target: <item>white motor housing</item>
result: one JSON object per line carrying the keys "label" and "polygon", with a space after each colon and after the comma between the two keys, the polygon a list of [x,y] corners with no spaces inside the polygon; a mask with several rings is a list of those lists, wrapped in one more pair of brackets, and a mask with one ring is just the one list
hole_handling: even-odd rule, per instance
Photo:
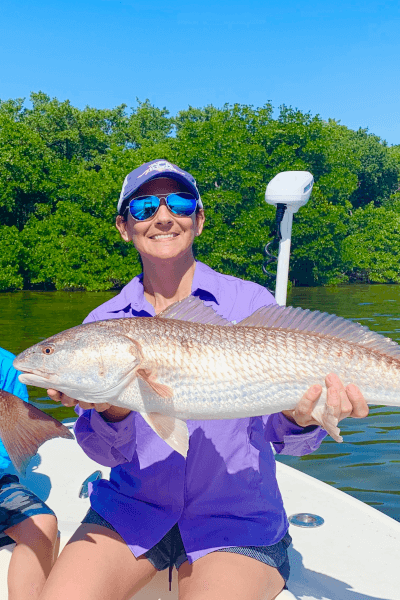
{"label": "white motor housing", "polygon": [[266,189],[265,196],[265,201],[269,204],[275,205],[280,204],[285,204],[293,213],[297,212],[300,207],[306,204],[310,197],[312,191],[314,180],[313,175],[306,171],[286,171],[278,174],[270,181]]}

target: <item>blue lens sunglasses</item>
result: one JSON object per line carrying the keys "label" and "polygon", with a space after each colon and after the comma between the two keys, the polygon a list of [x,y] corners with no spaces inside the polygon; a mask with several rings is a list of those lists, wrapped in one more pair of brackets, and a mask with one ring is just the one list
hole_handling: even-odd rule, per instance
{"label": "blue lens sunglasses", "polygon": [[154,196],[156,195],[141,196],[131,199],[128,205],[127,209],[135,220],[142,221],[148,220],[154,216],[159,208],[163,199],[167,207],[172,214],[179,216],[185,216],[189,217],[195,213],[197,206],[203,207],[201,201],[191,194],[184,192],[177,192],[166,195]]}

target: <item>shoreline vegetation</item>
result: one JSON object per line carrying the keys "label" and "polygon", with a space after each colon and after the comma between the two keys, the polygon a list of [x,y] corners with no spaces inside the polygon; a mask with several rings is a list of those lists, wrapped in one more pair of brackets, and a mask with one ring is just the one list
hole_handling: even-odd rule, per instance
{"label": "shoreline vegetation", "polygon": [[145,162],[162,157],[191,172],[198,182],[206,212],[206,228],[196,243],[196,256],[216,270],[266,285],[262,267],[266,259],[264,248],[274,229],[275,210],[264,202],[265,185],[281,170],[309,170],[314,176],[315,182],[311,201],[294,217],[290,277],[294,286],[319,286],[346,283],[400,283],[400,145],[390,146],[366,129],[352,130],[332,119],[326,120],[283,105],[276,117],[270,102],[259,108],[239,104],[181,110],[174,118],[166,110],[155,107],[147,100],[130,109],[124,104],[111,109],[77,108],[40,92],[31,94],[29,108],[23,99],[0,101],[0,291],[33,290],[59,290],[102,291],[119,289],[141,270],[136,250],[121,241],[115,228],[116,204],[125,174]]}

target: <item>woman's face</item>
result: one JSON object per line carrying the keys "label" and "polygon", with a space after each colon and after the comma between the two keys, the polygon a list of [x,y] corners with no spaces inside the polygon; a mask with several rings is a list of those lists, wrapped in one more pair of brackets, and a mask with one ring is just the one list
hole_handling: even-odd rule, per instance
{"label": "woman's face", "polygon": [[[142,258],[157,259],[178,259],[192,252],[193,239],[202,232],[204,221],[204,211],[202,210],[190,217],[173,215],[165,204],[161,204],[155,215],[150,219],[143,222],[135,220],[128,211],[127,222],[121,216],[117,216],[116,225],[124,241],[132,241]],[[183,191],[189,191],[183,185],[173,179],[165,178],[158,178],[145,183],[135,192],[134,196],[149,195],[167,195],[174,192]]]}

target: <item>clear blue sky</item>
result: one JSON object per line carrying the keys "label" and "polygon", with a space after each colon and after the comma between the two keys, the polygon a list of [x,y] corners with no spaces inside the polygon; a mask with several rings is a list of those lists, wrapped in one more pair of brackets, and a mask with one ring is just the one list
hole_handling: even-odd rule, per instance
{"label": "clear blue sky", "polygon": [[204,0],[197,2],[178,0],[140,2],[127,0],[1,0],[0,21],[0,99],[28,97],[31,91],[42,91],[61,100],[68,99],[76,106],[112,107],[122,103],[135,107],[137,97],[142,100],[147,98],[158,107],[165,107],[173,114],[189,106],[220,105],[236,102],[261,106],[270,100],[275,108],[284,103],[327,119],[334,118],[351,128],[365,127],[391,144],[400,144],[400,0],[285,0]]}

